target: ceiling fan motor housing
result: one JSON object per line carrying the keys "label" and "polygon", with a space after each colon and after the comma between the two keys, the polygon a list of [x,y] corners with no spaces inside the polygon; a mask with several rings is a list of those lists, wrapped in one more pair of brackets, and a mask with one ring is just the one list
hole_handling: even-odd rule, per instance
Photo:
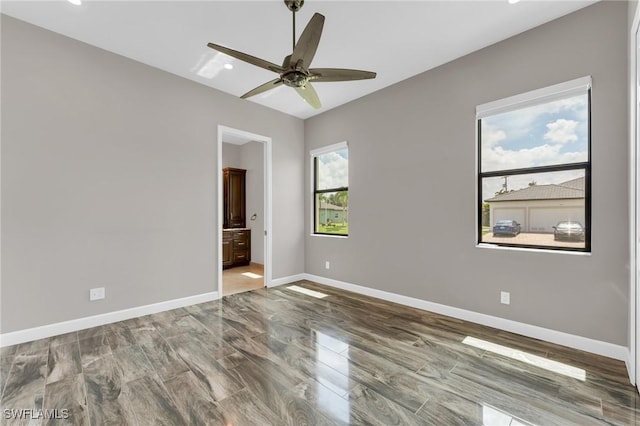
{"label": "ceiling fan motor housing", "polygon": [[284,0],[285,4],[286,4],[287,8],[293,12],[296,12],[301,9],[304,3],[304,0]]}
{"label": "ceiling fan motor housing", "polygon": [[303,87],[308,82],[309,76],[307,72],[305,72],[304,68],[298,66],[297,64],[292,66],[290,62],[291,55],[287,55],[284,60],[282,67],[284,70],[280,76],[283,82],[286,86],[295,88],[298,87]]}
{"label": "ceiling fan motor housing", "polygon": [[300,71],[294,71],[290,71],[282,74],[281,78],[286,86],[293,87],[304,87],[308,81],[309,77],[304,73]]}

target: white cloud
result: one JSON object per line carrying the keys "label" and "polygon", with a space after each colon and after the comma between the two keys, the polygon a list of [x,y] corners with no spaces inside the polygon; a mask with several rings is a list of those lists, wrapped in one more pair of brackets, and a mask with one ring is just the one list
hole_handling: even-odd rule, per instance
{"label": "white cloud", "polygon": [[578,140],[578,136],[576,134],[577,121],[564,119],[558,119],[553,122],[546,124],[548,131],[544,136],[545,139],[555,143],[561,144]]}
{"label": "white cloud", "polygon": [[337,152],[331,152],[318,157],[319,176],[318,189],[325,189],[334,188],[348,186],[348,160]]}
{"label": "white cloud", "polygon": [[[515,140],[523,138],[530,134],[537,120],[544,116],[555,115],[563,113],[571,114],[572,117],[582,122],[586,123],[588,115],[587,102],[587,95],[580,95],[573,97],[554,101],[499,114],[483,119],[483,127],[492,127],[494,132],[504,131],[510,140]],[[484,128],[483,130],[483,139],[484,137]]]}
{"label": "white cloud", "polygon": [[587,95],[579,95],[574,97],[562,99],[548,103],[539,105],[536,107],[539,113],[557,113],[568,110],[575,111],[579,111],[585,109],[587,105]]}
{"label": "white cloud", "polygon": [[492,147],[502,141],[506,139],[507,135],[503,130],[497,129],[495,126],[487,125],[482,127],[482,145],[488,147]]}
{"label": "white cloud", "polygon": [[560,153],[562,146],[545,144],[531,148],[516,150],[507,150],[500,146],[496,146],[482,150],[482,161],[483,171],[505,170],[531,167],[543,165],[569,163],[586,161],[586,152],[570,152]]}

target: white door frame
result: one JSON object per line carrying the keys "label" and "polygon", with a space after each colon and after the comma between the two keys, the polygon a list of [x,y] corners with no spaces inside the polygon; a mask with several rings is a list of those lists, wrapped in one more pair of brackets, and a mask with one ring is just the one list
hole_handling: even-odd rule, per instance
{"label": "white door frame", "polygon": [[640,324],[638,324],[638,311],[640,307],[640,273],[639,269],[640,263],[638,256],[640,252],[640,179],[640,109],[638,105],[638,90],[640,79],[640,71],[638,50],[639,46],[640,10],[640,5],[635,12],[633,23],[631,27],[629,60],[630,70],[629,74],[630,122],[629,136],[630,144],[629,182],[630,186],[629,190],[630,236],[630,262],[629,325],[629,352],[628,371],[631,382],[637,386],[640,382],[640,372],[638,368],[640,364],[640,354],[637,347],[640,340]]}
{"label": "white door frame", "polygon": [[223,189],[222,166],[222,150],[223,136],[228,135],[233,137],[237,137],[251,141],[263,143],[264,178],[264,212],[263,212],[265,231],[264,246],[264,280],[266,288],[271,285],[272,277],[272,138],[221,125],[218,125],[217,156],[218,195],[217,200],[218,228],[217,237],[217,291],[222,298],[222,248],[223,226]]}

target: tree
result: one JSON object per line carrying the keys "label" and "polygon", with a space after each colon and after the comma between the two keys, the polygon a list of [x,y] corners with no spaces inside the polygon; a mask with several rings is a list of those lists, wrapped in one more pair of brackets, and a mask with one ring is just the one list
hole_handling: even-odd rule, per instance
{"label": "tree", "polygon": [[346,207],[348,202],[348,194],[346,191],[343,191],[333,194],[333,204],[341,207]]}
{"label": "tree", "polygon": [[482,226],[490,226],[490,204],[488,203],[482,203]]}

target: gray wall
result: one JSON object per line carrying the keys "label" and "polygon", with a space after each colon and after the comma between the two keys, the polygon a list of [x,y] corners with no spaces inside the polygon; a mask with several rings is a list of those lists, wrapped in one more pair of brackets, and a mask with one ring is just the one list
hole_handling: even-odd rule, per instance
{"label": "gray wall", "polygon": [[[2,253],[1,333],[9,332],[77,318],[215,291],[218,256],[216,244],[217,202],[216,142],[218,124],[273,137],[273,231],[273,279],[304,272],[304,206],[303,121],[234,97],[2,15],[1,111]],[[95,302],[87,301],[90,287],[106,286],[106,300]]]}
{"label": "gray wall", "polygon": [[[247,219],[246,226],[252,229],[251,237],[252,241],[251,248],[251,262],[264,264],[264,232],[265,228],[264,221],[264,147],[262,143],[258,142],[248,142],[242,145],[236,145],[229,143],[222,143],[222,161],[223,167],[230,167],[246,169],[246,203]],[[255,212],[256,220],[249,219]]]}
{"label": "gray wall", "polygon": [[[306,272],[322,276],[621,345],[627,345],[628,279],[628,258],[627,55],[627,3],[604,1],[305,121],[306,151],[345,140],[350,144],[350,236],[343,239],[310,236],[309,220],[306,231]],[[475,144],[475,109],[476,105],[587,75],[593,76],[592,107],[593,207],[592,256],[475,248]],[[511,306],[499,304],[499,290],[511,291]],[[309,159],[307,154],[305,178],[309,189]],[[309,218],[310,195],[307,189],[306,214]],[[331,270],[324,269],[325,260],[331,261]]]}
{"label": "gray wall", "polygon": [[[251,262],[264,264],[264,169],[263,144],[258,142],[249,142],[241,146],[241,160],[242,168],[247,169],[246,186],[247,227],[252,228],[251,237]],[[251,216],[256,213],[256,220],[251,221]]]}
{"label": "gray wall", "polygon": [[[628,284],[628,237],[625,227],[610,227],[609,223],[627,223],[627,110],[626,105],[627,3],[605,1],[425,73],[304,122],[2,15],[2,153],[2,274],[0,332],[8,332],[208,292],[216,290],[216,143],[218,123],[273,138],[273,278],[306,272],[618,344],[627,344]],[[480,249],[475,247],[475,105],[586,75],[593,75],[593,254],[586,256]],[[348,239],[309,237],[309,149],[345,140],[350,142],[350,235]],[[89,303],[88,289],[105,285],[108,295],[104,301]],[[499,305],[499,290],[511,291],[512,305]],[[324,260],[331,260],[331,270],[324,270]],[[457,228],[443,228],[454,220]]]}
{"label": "gray wall", "polygon": [[224,168],[228,167],[237,168],[241,168],[241,146],[229,143],[222,143],[222,167]]}

